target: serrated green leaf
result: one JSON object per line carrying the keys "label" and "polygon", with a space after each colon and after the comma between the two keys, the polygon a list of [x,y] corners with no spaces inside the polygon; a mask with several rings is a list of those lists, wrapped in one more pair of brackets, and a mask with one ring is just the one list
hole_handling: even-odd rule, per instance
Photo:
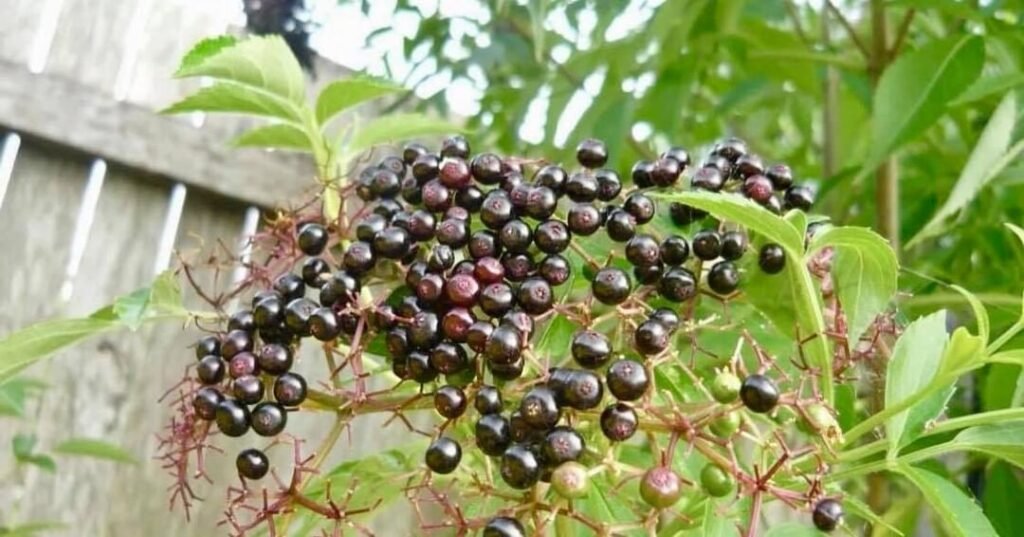
{"label": "serrated green leaf", "polygon": [[303,152],[312,152],[312,147],[309,139],[303,130],[293,125],[285,123],[280,123],[253,128],[243,133],[232,140],[232,145],[239,147],[269,148]]}
{"label": "serrated green leaf", "polygon": [[763,537],[826,537],[827,534],[823,533],[807,523],[791,522],[777,524],[770,527],[763,535]]}
{"label": "serrated green leaf", "polygon": [[985,53],[984,41],[980,36],[969,35],[932,42],[913,52],[901,56],[882,74],[873,102],[871,147],[863,166],[863,170],[872,170],[890,153],[906,142],[920,134],[942,116],[948,103],[961,94],[980,75]]}
{"label": "serrated green leaf", "polygon": [[85,438],[74,438],[63,441],[53,448],[53,452],[57,454],[87,457],[133,464],[137,464],[138,460],[135,456],[116,445],[102,440]]}
{"label": "serrated green leaf", "polygon": [[853,495],[846,495],[843,499],[843,508],[852,514],[869,522],[874,526],[883,526],[901,537],[905,534],[880,516],[874,513],[869,506]]}
{"label": "serrated green leaf", "polygon": [[270,93],[297,105],[302,105],[305,98],[305,80],[300,66],[284,39],[278,35],[254,36],[241,41],[219,47],[204,54],[195,56],[192,60],[182,65],[175,75],[180,78],[205,76],[220,80],[228,80]]}
{"label": "serrated green leaf", "polygon": [[958,487],[944,478],[927,470],[907,465],[899,465],[899,471],[919,489],[938,516],[946,530],[953,536],[962,537],[999,537],[977,504]]}
{"label": "serrated green leaf", "polygon": [[1015,94],[1010,91],[1003,99],[987,123],[959,177],[946,201],[923,227],[907,244],[907,248],[940,234],[946,229],[946,222],[948,218],[966,207],[974,200],[978,193],[1024,151],[1024,141],[1020,141],[1011,147],[1018,111]]}
{"label": "serrated green leaf", "polygon": [[178,71],[179,72],[195,68],[201,64],[207,59],[223,50],[231,47],[238,43],[237,37],[230,35],[222,35],[203,39],[195,44],[183,57],[179,66]]}
{"label": "serrated green leaf", "polygon": [[316,109],[316,118],[321,125],[325,124],[336,115],[345,110],[361,103],[393,93],[408,91],[407,89],[388,80],[366,76],[359,76],[333,82],[324,87],[317,98]]}
{"label": "serrated green leaf", "polygon": [[255,89],[245,85],[225,81],[208,87],[204,87],[161,111],[162,114],[174,114],[198,112],[211,113],[235,113],[276,118],[286,120],[301,121],[297,107],[292,103],[277,95]]}
{"label": "serrated green leaf", "polygon": [[346,150],[352,153],[359,153],[377,145],[392,141],[431,135],[451,134],[463,130],[443,120],[420,114],[412,113],[383,116],[375,119],[364,125],[356,131]]}
{"label": "serrated green leaf", "polygon": [[[919,318],[909,325],[899,339],[894,347],[886,378],[885,406],[890,407],[912,396],[920,391],[930,387],[939,369],[948,338],[945,328],[946,314],[943,310],[927,316]],[[890,456],[895,456],[899,448],[912,440],[912,433],[907,431],[917,430],[922,423],[908,423],[911,411],[907,410],[893,415],[886,423],[886,427]],[[915,420],[931,420],[936,416],[915,415]]]}
{"label": "serrated green leaf", "polygon": [[812,252],[829,245],[835,249],[832,271],[837,295],[847,318],[847,335],[849,341],[856,342],[879,314],[883,312],[896,292],[899,266],[895,253],[885,239],[870,229],[853,227],[832,227],[814,237],[811,248]]}

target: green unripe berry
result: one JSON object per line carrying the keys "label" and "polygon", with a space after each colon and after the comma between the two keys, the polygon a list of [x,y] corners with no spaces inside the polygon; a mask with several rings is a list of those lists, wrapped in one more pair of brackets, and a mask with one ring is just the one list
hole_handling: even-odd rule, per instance
{"label": "green unripe berry", "polygon": [[723,404],[728,404],[738,399],[742,383],[735,374],[730,371],[723,371],[715,376],[710,387],[711,394],[716,401]]}
{"label": "green unripe berry", "polygon": [[588,469],[583,465],[574,461],[568,461],[558,466],[553,472],[551,478],[551,484],[557,494],[567,499],[577,499],[586,495],[589,488],[589,478]]}
{"label": "green unripe berry", "polygon": [[717,436],[723,438],[729,438],[739,430],[741,423],[741,417],[739,412],[732,411],[725,414],[712,421],[710,425],[710,431]]}
{"label": "green unripe berry", "polygon": [[709,463],[703,469],[700,476],[702,486],[712,497],[722,497],[727,495],[732,491],[735,484],[734,476],[716,464]]}

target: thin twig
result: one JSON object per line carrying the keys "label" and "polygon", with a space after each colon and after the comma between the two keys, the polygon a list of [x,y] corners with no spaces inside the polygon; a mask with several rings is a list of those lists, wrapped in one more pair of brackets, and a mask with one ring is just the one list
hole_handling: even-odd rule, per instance
{"label": "thin twig", "polygon": [[851,23],[833,3],[831,0],[826,0],[826,6],[831,10],[845,30],[852,41],[866,59],[871,59],[871,53],[859,36]]}

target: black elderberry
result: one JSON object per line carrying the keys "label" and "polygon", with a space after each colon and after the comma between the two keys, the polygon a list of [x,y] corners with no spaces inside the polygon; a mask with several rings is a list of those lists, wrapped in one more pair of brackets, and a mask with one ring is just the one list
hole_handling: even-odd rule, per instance
{"label": "black elderberry", "polygon": [[474,406],[478,413],[482,415],[491,414],[499,414],[502,410],[503,405],[501,392],[497,387],[489,385],[483,385],[478,390],[475,396],[474,402]]}
{"label": "black elderberry", "polygon": [[498,239],[497,234],[489,230],[479,230],[472,233],[468,243],[468,252],[473,259],[492,258],[496,258],[502,253],[503,249]]}
{"label": "black elderberry", "polygon": [[308,223],[301,226],[299,230],[297,242],[300,250],[307,255],[312,256],[316,256],[323,252],[326,247],[328,239],[328,234],[325,227],[316,223]]}
{"label": "black elderberry", "polygon": [[521,332],[513,326],[502,324],[495,328],[491,333],[486,342],[483,354],[489,362],[497,364],[510,364],[516,362],[520,357],[523,341]]}
{"label": "black elderberry", "polygon": [[465,369],[469,363],[469,359],[464,349],[461,345],[455,344],[448,342],[439,343],[429,351],[429,360],[431,368],[442,374],[451,374],[459,372]]}
{"label": "black elderberry", "polygon": [[634,236],[636,231],[637,221],[634,216],[622,209],[615,208],[609,211],[607,215],[604,219],[604,223],[608,236],[613,240],[619,242],[623,242],[627,241]]}
{"label": "black elderberry", "polygon": [[435,440],[427,449],[425,453],[425,463],[434,473],[443,474],[448,474],[454,471],[458,466],[461,460],[462,454],[461,447],[458,442],[448,437],[442,436]]}
{"label": "black elderberry", "polygon": [[355,296],[359,292],[361,285],[358,279],[345,271],[339,271],[334,273],[330,279],[321,287],[319,297],[320,305],[327,307],[337,306],[340,307],[348,304]]}
{"label": "black elderberry", "polygon": [[507,284],[503,282],[497,282],[485,286],[480,292],[478,301],[481,308],[486,314],[492,317],[498,317],[505,314],[512,309],[515,301],[512,288]]}
{"label": "black elderberry", "polygon": [[503,164],[500,157],[492,153],[481,153],[472,159],[471,164],[471,172],[474,178],[480,183],[486,185],[492,185],[497,184],[501,181],[503,168]]}
{"label": "black elderberry", "polygon": [[372,246],[368,242],[357,241],[350,244],[343,254],[342,262],[347,271],[354,275],[360,275],[370,270],[374,267],[376,260]]}
{"label": "black elderberry", "polygon": [[594,200],[598,197],[599,185],[597,178],[592,174],[587,172],[576,172],[570,176],[565,185],[565,192],[569,199],[575,202],[590,202]]}
{"label": "black elderberry", "polygon": [[250,416],[250,420],[253,431],[261,436],[270,437],[280,434],[286,426],[287,422],[287,412],[281,404],[274,402],[264,402],[255,406],[251,412]]}
{"label": "black elderberry", "polygon": [[226,367],[223,361],[219,356],[212,355],[208,355],[200,359],[196,367],[196,374],[202,384],[209,385],[219,384],[224,378],[226,374]]}
{"label": "black elderberry", "polygon": [[657,308],[649,315],[649,319],[655,320],[666,326],[671,333],[678,329],[680,323],[680,319],[677,313],[671,309],[667,308]]}
{"label": "black elderberry", "polygon": [[512,170],[510,169],[504,174],[499,185],[500,190],[508,193],[518,186],[526,183],[521,170]]}
{"label": "black elderberry", "polygon": [[218,406],[224,399],[223,394],[217,389],[210,386],[206,386],[197,390],[192,402],[192,407],[198,417],[204,420],[211,420],[215,419]]}
{"label": "black elderberry", "polygon": [[304,283],[309,287],[320,289],[330,278],[330,269],[326,261],[320,258],[313,257],[306,260],[303,264],[301,272]]}
{"label": "black elderberry", "polygon": [[527,198],[527,202],[525,206],[525,214],[536,220],[543,220],[548,218],[553,214],[557,207],[558,200],[556,191],[546,186],[534,186],[529,192]]}
{"label": "black elderberry", "polygon": [[504,267],[499,260],[494,257],[489,256],[485,256],[480,258],[475,262],[474,267],[473,276],[483,285],[500,282],[504,279],[505,273]]}
{"label": "black elderberry", "polygon": [[611,344],[607,337],[602,333],[592,330],[580,330],[575,333],[571,341],[570,350],[575,361],[581,366],[590,369],[595,369],[603,366],[607,363],[611,356],[612,351]]}
{"label": "black elderberry", "polygon": [[441,337],[440,328],[440,319],[435,313],[427,311],[421,311],[414,315],[409,325],[409,341],[416,349],[427,349],[431,348],[439,342]]}
{"label": "black elderberry", "polygon": [[659,244],[651,235],[641,234],[633,237],[627,241],[625,248],[626,259],[635,266],[649,266],[658,263],[660,256]]}
{"label": "black elderberry", "polygon": [[708,229],[697,232],[691,240],[691,248],[694,254],[700,259],[706,261],[712,260],[718,258],[721,253],[721,238],[717,231]]}
{"label": "black elderberry", "polygon": [[723,182],[726,178],[730,177],[733,171],[733,164],[731,160],[719,155],[712,154],[702,163],[701,168],[709,168],[716,169],[720,172]]}
{"label": "black elderberry", "polygon": [[659,262],[651,265],[636,266],[633,271],[634,277],[639,284],[644,285],[652,285],[658,283],[663,275],[664,269],[664,265]]}
{"label": "black elderberry", "polygon": [[562,252],[568,247],[571,238],[569,228],[562,222],[558,220],[547,220],[538,224],[534,232],[534,241],[538,249],[547,254],[556,254]]}
{"label": "black elderberry", "polygon": [[737,260],[742,257],[746,250],[748,245],[747,235],[740,231],[729,231],[721,235],[721,257],[728,261],[732,261]]}
{"label": "black elderberry", "polygon": [[546,430],[554,426],[561,416],[561,410],[558,405],[553,391],[545,386],[536,386],[528,391],[520,401],[519,410],[525,422],[535,429]]}
{"label": "black elderberry", "polygon": [[678,202],[672,202],[669,207],[670,217],[674,224],[681,227],[686,226],[707,216],[706,212],[700,210]]}
{"label": "black elderberry", "polygon": [[431,305],[435,303],[443,296],[445,283],[444,279],[440,274],[434,273],[428,273],[421,278],[413,290],[416,296],[423,305]]}
{"label": "black elderberry", "polygon": [[248,332],[253,332],[256,328],[252,312],[251,310],[241,310],[236,312],[229,318],[227,326],[228,330],[240,330]]}
{"label": "black elderberry", "polygon": [[494,230],[500,229],[509,221],[513,218],[513,205],[511,200],[507,194],[499,190],[493,190],[484,199],[480,212],[480,218],[482,223],[487,227]]}
{"label": "black elderberry", "polygon": [[540,464],[535,454],[526,446],[522,444],[512,444],[502,455],[500,466],[500,474],[502,478],[510,487],[518,489],[526,489],[537,483],[540,478],[541,471]]}
{"label": "black elderberry", "polygon": [[239,437],[248,432],[250,425],[249,421],[250,415],[246,406],[236,401],[229,399],[224,399],[218,406],[215,413],[215,421],[220,431],[227,436],[232,437]]}
{"label": "black elderberry", "polygon": [[593,371],[570,369],[559,369],[551,374],[549,378],[549,385],[556,394],[560,404],[580,410],[592,409],[600,404],[604,395],[604,387],[601,378]]}
{"label": "black elderberry", "polygon": [[655,163],[648,161],[637,161],[631,169],[631,178],[634,184],[638,188],[646,188],[653,185],[653,181],[651,175],[655,167]]}
{"label": "black elderberry", "polygon": [[658,292],[665,298],[674,302],[683,302],[691,299],[697,295],[697,283],[694,274],[687,269],[682,267],[675,267],[668,270],[662,277],[658,285]]}
{"label": "black elderberry", "polygon": [[300,375],[293,373],[286,373],[281,375],[275,380],[273,390],[274,397],[277,402],[287,407],[294,407],[298,406],[306,399],[307,391],[307,385],[305,379]]}
{"label": "black elderberry", "polygon": [[545,257],[538,266],[537,272],[550,284],[556,286],[560,285],[568,280],[571,274],[571,268],[567,259],[558,254],[552,254]]}
{"label": "black elderberry", "polygon": [[198,360],[208,355],[220,355],[220,339],[216,336],[210,335],[202,338],[197,342],[195,349],[196,359]]}
{"label": "black elderberry", "polygon": [[533,317],[524,311],[515,309],[500,317],[500,324],[511,326],[517,329],[523,335],[524,340],[529,338],[534,329],[534,324]]}
{"label": "black elderberry", "polygon": [[676,159],[662,157],[655,162],[650,172],[650,179],[653,186],[662,187],[668,187],[677,182],[682,171],[683,167]]}
{"label": "black elderberry", "polygon": [[253,307],[253,319],[256,326],[262,328],[271,328],[280,325],[284,319],[284,304],[279,295],[275,294],[262,299]]}
{"label": "black elderberry", "polygon": [[297,298],[288,303],[285,309],[285,324],[289,331],[298,336],[305,337],[310,335],[309,324],[310,317],[318,308],[317,303],[305,298]]}
{"label": "black elderberry", "polygon": [[660,260],[667,265],[672,266],[678,266],[685,262],[689,257],[690,249],[689,244],[684,237],[676,235],[670,235],[663,240],[659,247],[659,252]]}
{"label": "black elderberry", "polygon": [[471,273],[467,274],[454,274],[448,281],[445,287],[447,299],[454,305],[465,307],[471,307],[476,304],[480,291],[480,285]]}
{"label": "black elderberry", "polygon": [[785,208],[792,209],[798,209],[804,211],[809,211],[814,202],[814,195],[811,189],[806,186],[799,185],[790,187],[785,191],[784,202]]}
{"label": "black elderberry", "polygon": [[668,327],[656,320],[652,319],[648,319],[640,324],[634,332],[634,346],[641,354],[648,355],[655,355],[665,350],[669,346],[671,332]]}
{"label": "black elderberry", "polygon": [[578,460],[585,449],[585,442],[582,436],[575,430],[567,426],[558,426],[549,431],[542,442],[542,453],[545,464],[552,466],[556,466],[565,462]]}
{"label": "black elderberry", "polygon": [[616,305],[622,303],[629,295],[631,288],[629,277],[626,272],[616,267],[606,267],[599,270],[595,275],[592,286],[592,292],[594,297],[599,301],[605,304],[612,305]]}
{"label": "black elderberry", "polygon": [[623,204],[623,209],[630,214],[636,219],[637,224],[644,224],[650,221],[654,216],[656,210],[656,206],[653,200],[649,197],[642,193],[636,192],[628,196]]}
{"label": "black elderberry", "polygon": [[275,343],[266,343],[256,352],[257,364],[261,370],[274,375],[279,375],[285,373],[291,368],[293,361],[292,353],[288,347]]}
{"label": "black elderberry", "polygon": [[252,448],[241,451],[236,458],[236,469],[241,477],[252,480],[259,480],[266,476],[269,471],[270,464],[268,458],[262,451]]}
{"label": "black elderberry", "polygon": [[785,252],[781,246],[777,244],[766,244],[759,250],[758,263],[761,270],[768,274],[776,274],[782,271],[785,266]]}
{"label": "black elderberry", "polygon": [[464,209],[471,213],[476,213],[480,211],[484,198],[484,192],[475,186],[471,185],[460,190],[456,193],[454,201],[457,207]]}
{"label": "black elderberry", "polygon": [[498,236],[500,244],[509,252],[514,253],[523,253],[528,250],[533,241],[533,232],[529,225],[523,221],[518,219],[513,219],[506,223],[500,230]]}
{"label": "black elderberry", "polygon": [[732,262],[726,261],[721,261],[712,266],[708,273],[707,278],[708,285],[712,290],[721,295],[728,295],[735,291],[739,283],[739,273],[736,267]]}
{"label": "black elderberry", "polygon": [[787,165],[781,164],[777,164],[768,168],[764,173],[771,181],[776,190],[785,190],[792,186],[793,182],[793,177],[791,169]]}
{"label": "black elderberry", "polygon": [[618,197],[622,189],[622,184],[618,174],[615,171],[607,169],[599,169],[594,172],[594,178],[597,183],[596,198],[602,201],[611,201]]}
{"label": "black elderberry", "polygon": [[734,162],[747,153],[747,146],[745,142],[738,138],[732,137],[720,141],[716,144],[713,150],[714,154],[722,156]]}
{"label": "black elderberry", "polygon": [[569,229],[573,233],[583,236],[587,236],[591,235],[601,227],[603,223],[602,215],[599,209],[591,204],[576,204],[569,209],[567,220]]}
{"label": "black elderberry", "polygon": [[469,309],[461,307],[456,307],[451,309],[442,316],[441,323],[441,329],[444,336],[453,342],[458,343],[462,343],[466,341],[469,328],[476,320],[475,316]]}
{"label": "black elderberry", "polygon": [[550,310],[553,304],[554,298],[551,286],[545,279],[538,277],[530,277],[520,284],[516,292],[516,300],[525,312],[534,315],[540,315]]}
{"label": "black elderberry", "polygon": [[252,375],[247,375],[235,379],[232,384],[232,394],[236,400],[244,404],[249,405],[255,404],[259,402],[263,399],[265,389],[263,383],[260,378]]}
{"label": "black elderberry", "polygon": [[685,148],[674,146],[662,153],[659,158],[668,158],[677,161],[683,169],[691,164],[691,157],[689,153]]}
{"label": "black elderberry", "polygon": [[609,440],[619,442],[627,440],[635,433],[639,423],[639,420],[635,411],[632,407],[625,403],[619,403],[611,404],[603,410],[600,417],[600,426],[603,433]]}
{"label": "black elderberry", "polygon": [[725,175],[716,167],[708,166],[704,166],[696,170],[691,178],[691,185],[694,189],[709,190],[707,191],[717,192],[721,190],[725,182]]}
{"label": "black elderberry", "polygon": [[410,166],[421,156],[429,154],[429,150],[424,145],[417,143],[410,143],[403,148],[402,159],[405,164]]}
{"label": "black elderberry", "polygon": [[556,193],[561,193],[568,179],[565,170],[556,165],[547,165],[540,168],[533,177],[533,183],[538,186],[544,186]]}
{"label": "black elderberry", "polygon": [[426,209],[433,212],[442,212],[448,209],[451,205],[451,190],[443,184],[437,179],[433,179],[423,184],[421,195],[423,204]]}
{"label": "black elderberry", "polygon": [[524,280],[533,273],[535,268],[532,256],[528,253],[506,253],[500,258],[505,271],[505,275],[508,280],[514,282],[520,282]]}
{"label": "black elderberry", "polygon": [[756,175],[760,175],[764,173],[764,163],[760,156],[753,154],[747,154],[736,160],[734,174],[741,178],[745,179]]}
{"label": "black elderberry", "polygon": [[745,378],[740,389],[740,397],[746,407],[753,412],[758,413],[766,413],[775,408],[779,398],[778,386],[768,377],[760,374],[754,374]]}
{"label": "black elderberry", "polygon": [[743,195],[760,204],[766,204],[773,196],[773,185],[769,179],[762,175],[752,175],[745,180],[743,184]]}
{"label": "black elderberry", "polygon": [[400,193],[401,187],[401,178],[394,171],[384,168],[379,168],[373,174],[370,183],[370,189],[375,197],[391,199],[395,197]]}
{"label": "black elderberry", "polygon": [[440,153],[442,157],[448,157],[469,158],[470,150],[470,145],[467,139],[461,135],[453,135],[446,138],[442,141]]}
{"label": "black elderberry", "polygon": [[525,363],[525,359],[522,356],[515,361],[507,364],[498,363],[491,361],[486,363],[488,369],[496,380],[508,381],[514,380],[521,377],[524,371]]}
{"label": "black elderberry", "polygon": [[444,185],[453,190],[459,190],[468,187],[472,183],[473,177],[472,177],[469,164],[463,159],[458,157],[446,157],[441,160],[439,172],[439,179]]}
{"label": "black elderberry", "polygon": [[340,335],[342,328],[338,315],[330,308],[326,307],[320,307],[313,311],[310,315],[307,323],[309,332],[317,340],[325,342],[334,340]]}
{"label": "black elderberry", "polygon": [[820,530],[826,532],[831,532],[841,523],[844,513],[841,503],[834,499],[825,498],[821,500],[814,506],[812,516],[815,527]]}
{"label": "black elderberry", "polygon": [[372,213],[380,215],[390,219],[403,210],[403,206],[395,200],[391,199],[382,199],[372,206]]}
{"label": "black elderberry", "polygon": [[305,294],[305,284],[300,276],[292,273],[287,273],[282,275],[275,281],[274,288],[276,292],[280,294],[284,303],[303,297]]}
{"label": "black elderberry", "polygon": [[389,170],[402,177],[406,172],[406,164],[402,157],[391,155],[383,158],[379,164],[380,168]]}
{"label": "black elderberry", "polygon": [[487,341],[494,329],[494,325],[486,321],[478,321],[471,324],[466,333],[466,343],[474,352],[482,353],[486,348]]}
{"label": "black elderberry", "polygon": [[427,353],[419,351],[412,351],[406,357],[406,366],[408,377],[412,380],[421,384],[426,384],[436,379],[438,372],[430,363],[430,358]]}
{"label": "black elderberry", "polygon": [[479,420],[475,423],[474,434],[477,445],[482,452],[489,456],[499,456],[505,451],[512,441],[510,424],[507,418],[503,417],[500,413],[489,413],[481,416]]}
{"label": "black elderberry", "polygon": [[241,330],[232,330],[226,334],[221,344],[221,356],[225,359],[229,360],[237,354],[243,352],[250,352],[253,348],[253,339],[249,332]]}
{"label": "black elderberry", "polygon": [[463,390],[455,386],[449,385],[443,385],[435,391],[433,399],[435,410],[442,416],[449,419],[453,419],[457,418],[463,414],[467,406],[467,399]]}
{"label": "black elderberry", "polygon": [[646,369],[642,363],[629,359],[623,359],[615,362],[609,367],[606,378],[606,383],[613,396],[622,401],[633,401],[643,396],[651,383]]}
{"label": "black elderberry", "polygon": [[579,143],[576,149],[576,156],[579,163],[586,168],[595,169],[605,165],[608,158],[607,148],[604,142],[596,139],[585,139]]}
{"label": "black elderberry", "polygon": [[503,516],[499,516],[489,520],[483,530],[482,537],[526,537],[525,530],[520,522],[513,518]]}
{"label": "black elderberry", "polygon": [[515,207],[517,211],[524,212],[526,206],[528,202],[530,192],[534,187],[534,185],[527,183],[516,184],[509,192],[508,195],[513,207]]}
{"label": "black elderberry", "polygon": [[783,202],[778,195],[773,195],[764,203],[764,207],[773,214],[778,215],[783,215],[784,209]]}

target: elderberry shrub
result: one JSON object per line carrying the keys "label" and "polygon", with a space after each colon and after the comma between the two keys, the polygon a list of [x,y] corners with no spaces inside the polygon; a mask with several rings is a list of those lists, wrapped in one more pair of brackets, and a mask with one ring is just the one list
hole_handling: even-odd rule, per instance
{"label": "elderberry shrub", "polygon": [[[474,154],[466,137],[451,136],[435,151],[418,143],[367,167],[349,180],[356,197],[337,220],[306,215],[275,231],[282,245],[264,269],[278,271],[252,281],[258,288],[249,306],[232,314],[220,329],[195,343],[194,386],[188,407],[194,420],[226,436],[278,436],[286,432],[291,412],[334,412],[342,422],[372,410],[392,413],[389,421],[417,429],[406,414],[433,408],[436,424],[421,459],[422,484],[408,487],[412,501],[445,502],[441,484],[458,483],[465,500],[493,495],[506,503],[496,513],[458,522],[486,536],[532,535],[538,520],[550,520],[552,503],[514,492],[551,482],[551,493],[571,501],[612,490],[640,514],[654,508],[681,525],[697,514],[677,515],[675,505],[703,505],[696,497],[755,493],[770,501],[766,491],[784,490],[785,504],[809,506],[816,528],[829,532],[842,521],[842,505],[822,488],[822,464],[788,464],[755,471],[751,461],[730,462],[753,448],[733,449],[765,427],[810,407],[827,427],[831,411],[801,388],[801,372],[766,366],[773,360],[751,335],[742,305],[749,277],[768,287],[785,282],[771,279],[786,267],[786,250],[736,222],[715,221],[701,209],[662,198],[688,188],[713,196],[746,197],[751,211],[809,210],[814,191],[794,182],[792,169],[751,153],[746,143],[734,138],[719,141],[702,161],[678,146],[619,175],[602,140],[588,139],[577,146],[575,163],[543,163],[485,152]],[[237,472],[246,480],[260,480],[272,470],[262,449],[248,446],[236,456]],[[309,381],[296,370],[304,347],[323,347],[331,376]],[[617,443],[634,455],[629,472],[613,464]],[[653,520],[648,515],[614,522],[624,528],[641,528]],[[759,448],[765,456],[791,456],[793,449],[771,446]],[[590,520],[583,502],[569,505],[575,521]],[[730,351],[705,340],[731,332]],[[683,465],[693,453],[711,462]],[[386,363],[369,373],[378,356]],[[822,447],[804,436],[811,451]]]}

